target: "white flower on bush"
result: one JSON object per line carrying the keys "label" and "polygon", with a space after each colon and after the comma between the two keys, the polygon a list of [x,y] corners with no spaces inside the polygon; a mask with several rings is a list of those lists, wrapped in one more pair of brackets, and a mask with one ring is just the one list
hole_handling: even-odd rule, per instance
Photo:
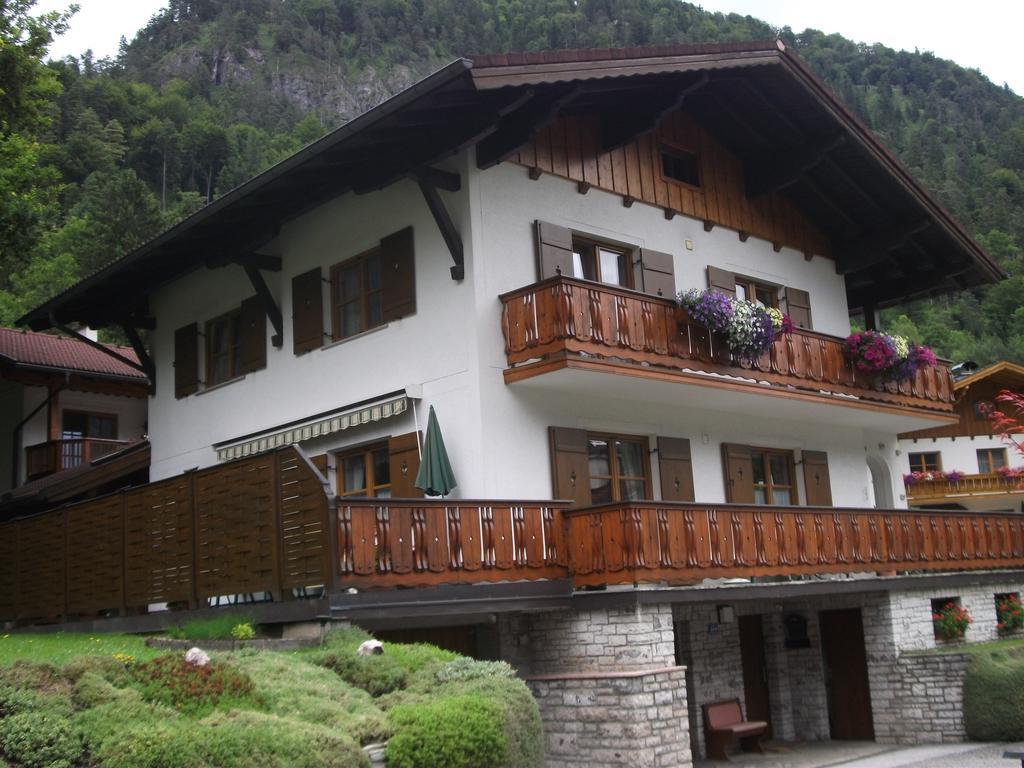
{"label": "white flower on bush", "polygon": [[896,352],[897,358],[904,361],[908,356],[910,351],[909,342],[907,338],[899,335],[889,335],[892,341]]}

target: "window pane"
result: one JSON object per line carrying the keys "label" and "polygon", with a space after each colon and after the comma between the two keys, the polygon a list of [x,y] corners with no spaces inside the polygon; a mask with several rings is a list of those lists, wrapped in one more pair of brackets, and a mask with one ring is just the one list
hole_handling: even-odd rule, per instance
{"label": "window pane", "polygon": [[787,457],[779,454],[769,454],[771,477],[773,485],[790,485],[789,461]]}
{"label": "window pane", "polygon": [[756,289],[756,299],[759,304],[766,307],[770,307],[775,305],[775,300],[774,291],[762,286],[758,286]]}
{"label": "window pane", "polygon": [[372,293],[368,298],[368,327],[374,327],[383,324],[382,297],[382,293]]}
{"label": "window pane", "polygon": [[747,295],[747,291],[746,288],[743,284],[737,283],[735,290],[736,297],[739,299],[746,299]]}
{"label": "window pane", "polygon": [[585,279],[583,261],[581,254],[577,251],[573,251],[573,276],[579,279]]}
{"label": "window pane", "polygon": [[212,361],[212,369],[209,373],[208,378],[208,384],[215,384],[228,380],[228,359],[226,354],[218,354]]}
{"label": "window pane", "polygon": [[373,466],[373,479],[374,485],[380,485],[389,484],[391,480],[390,475],[390,469],[389,456],[387,448],[382,448],[374,451],[372,456]]}
{"label": "window pane", "polygon": [[365,467],[364,457],[360,455],[343,459],[343,484],[344,492],[349,493],[360,490],[365,490],[366,486]]}
{"label": "window pane", "polygon": [[594,478],[592,477],[590,481],[591,497],[592,504],[599,504],[613,501],[611,480],[607,478]]}
{"label": "window pane", "polygon": [[773,503],[779,505],[788,505],[792,504],[792,497],[790,489],[786,488],[773,488]]}
{"label": "window pane", "polygon": [[609,448],[607,440],[598,440],[592,439],[588,441],[589,447],[589,471],[591,476],[607,476],[611,474],[609,456]]}
{"label": "window pane", "polygon": [[391,498],[391,492],[390,488],[383,488],[375,491],[375,498],[387,499]]}
{"label": "window pane", "polygon": [[341,296],[343,300],[348,300],[356,298],[361,294],[360,264],[356,264],[345,268],[341,271]]}
{"label": "window pane", "polygon": [[766,492],[763,486],[759,487],[754,487],[754,503],[758,505],[763,505],[767,503]]}
{"label": "window pane", "polygon": [[106,439],[116,439],[116,423],[114,418],[109,416],[91,415],[89,419],[88,437]]}
{"label": "window pane", "polygon": [[360,300],[356,300],[342,306],[342,336],[348,336],[353,335],[362,331],[362,306]]}
{"label": "window pane", "polygon": [[81,413],[65,412],[63,415],[63,432],[70,437],[79,437],[84,436],[88,428],[88,418],[87,414]]}
{"label": "window pane", "polygon": [[983,474],[989,473],[993,471],[989,459],[989,455],[987,451],[983,450],[978,450],[977,455],[979,468],[979,472]]}
{"label": "window pane", "polygon": [[994,471],[1002,467],[1006,466],[1006,453],[1005,449],[997,449],[991,453],[991,471]]}
{"label": "window pane", "polygon": [[639,443],[620,441],[616,441],[616,455],[619,474],[626,477],[644,477],[643,467],[642,447]]}
{"label": "window pane", "polygon": [[755,485],[759,484],[763,485],[765,483],[764,468],[764,453],[753,452],[751,457],[752,461],[752,471],[753,481]]}
{"label": "window pane", "polygon": [[379,255],[375,255],[368,257],[366,264],[367,284],[367,290],[370,291],[378,290],[381,286],[380,265],[380,260]]}
{"label": "window pane", "polygon": [[640,480],[620,480],[620,500],[642,500],[645,496],[646,490],[644,481]]}
{"label": "window pane", "polygon": [[618,252],[604,249],[599,249],[599,253],[601,266],[601,281],[608,284],[619,285],[623,285],[622,254]]}

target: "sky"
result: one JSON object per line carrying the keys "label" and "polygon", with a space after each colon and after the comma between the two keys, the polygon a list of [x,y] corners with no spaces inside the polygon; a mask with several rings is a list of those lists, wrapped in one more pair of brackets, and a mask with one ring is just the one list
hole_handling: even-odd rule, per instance
{"label": "sky", "polygon": [[[974,0],[968,4],[959,0],[705,0],[699,4],[709,11],[733,12],[757,17],[777,27],[788,26],[797,32],[812,27],[828,33],[838,33],[857,42],[879,42],[896,49],[931,51],[941,58],[951,59],[961,65],[978,69],[997,85],[1008,83],[1016,93],[1024,95],[1024,64],[1020,56],[1020,35],[1024,25],[1024,2],[1020,0]],[[121,35],[131,39],[156,11],[165,6],[167,0],[77,0],[81,8],[72,21],[70,31],[51,47],[51,56],[77,55],[91,47],[96,58],[115,55]],[[39,0],[36,9],[42,11],[67,8],[70,0]]]}

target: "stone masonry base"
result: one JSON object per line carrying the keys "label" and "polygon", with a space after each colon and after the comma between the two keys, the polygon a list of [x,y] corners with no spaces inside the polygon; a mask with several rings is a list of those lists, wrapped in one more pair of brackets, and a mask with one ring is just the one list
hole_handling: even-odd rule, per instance
{"label": "stone masonry base", "polygon": [[590,672],[540,676],[526,679],[539,703],[544,725],[546,768],[684,768],[691,765],[685,681],[686,672],[683,666],[625,672]]}

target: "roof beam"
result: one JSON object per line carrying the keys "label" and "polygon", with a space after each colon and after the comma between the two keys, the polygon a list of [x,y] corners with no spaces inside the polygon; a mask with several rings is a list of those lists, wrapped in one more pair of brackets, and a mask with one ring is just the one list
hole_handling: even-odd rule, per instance
{"label": "roof beam", "polygon": [[124,356],[116,352],[105,345],[91,339],[66,325],[52,321],[52,326],[57,328],[64,333],[88,345],[109,356],[127,366],[147,375],[149,375],[143,365]]}
{"label": "roof beam", "polygon": [[[456,281],[464,279],[464,249],[460,233],[451,218],[438,191],[438,187],[435,183],[439,174],[447,173],[431,169],[414,172],[413,176],[417,182],[426,203],[433,217],[448,248],[454,263],[450,270],[451,278]],[[449,174],[453,176],[458,180],[458,174]]]}
{"label": "roof beam", "polygon": [[608,152],[624,145],[633,139],[654,130],[664,116],[679,109],[687,98],[702,90],[710,80],[708,74],[705,70],[696,82],[690,84],[679,91],[666,91],[658,98],[642,99],[642,107],[634,109],[624,109],[618,103],[610,119],[606,118],[602,122],[602,133],[601,152]]}
{"label": "roof beam", "polygon": [[836,248],[836,267],[837,273],[844,275],[876,265],[886,260],[889,252],[903,245],[915,235],[927,229],[931,224],[931,219],[923,218],[907,224],[860,238],[846,246]]}
{"label": "roof beam", "polygon": [[244,264],[244,269],[256,293],[258,300],[263,310],[273,327],[275,332],[271,339],[272,346],[280,349],[283,345],[283,320],[282,313],[258,268],[250,264]]}
{"label": "roof beam", "polygon": [[812,170],[820,164],[831,151],[845,142],[845,134],[839,133],[789,154],[777,155],[769,162],[755,165],[751,164],[745,171],[746,187],[746,198],[751,199],[780,191],[800,181]]}
{"label": "roof beam", "polygon": [[554,90],[542,96],[536,95],[520,107],[503,118],[494,132],[478,143],[476,152],[478,168],[485,169],[500,163],[532,139],[541,128],[555,118],[562,107],[566,105],[584,91],[583,86],[578,85]]}
{"label": "roof beam", "polygon": [[156,371],[155,364],[153,360],[145,346],[137,329],[128,323],[122,323],[121,327],[136,354],[149,381],[149,394],[152,395],[156,393]]}

